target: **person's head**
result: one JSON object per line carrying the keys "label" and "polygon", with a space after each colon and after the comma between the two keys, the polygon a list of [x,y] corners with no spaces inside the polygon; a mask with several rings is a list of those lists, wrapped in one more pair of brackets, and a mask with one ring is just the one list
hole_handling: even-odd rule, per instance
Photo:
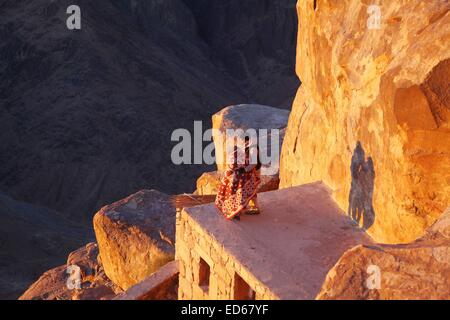
{"label": "person's head", "polygon": [[246,157],[248,157],[250,152],[249,148],[250,144],[250,138],[247,136],[246,135],[244,139],[245,153]]}

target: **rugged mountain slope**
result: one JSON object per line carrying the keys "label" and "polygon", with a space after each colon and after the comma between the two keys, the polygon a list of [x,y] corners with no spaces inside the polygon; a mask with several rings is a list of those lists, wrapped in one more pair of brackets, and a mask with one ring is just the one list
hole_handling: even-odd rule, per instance
{"label": "rugged mountain slope", "polygon": [[368,12],[368,2],[356,0],[336,1],[298,1],[299,21],[298,55],[297,70],[302,83],[293,106],[282,153],[280,184],[284,187],[320,180],[330,186],[339,205],[366,228],[378,242],[409,242],[421,236],[425,229],[450,205],[450,101],[449,97],[450,57],[450,3],[446,1],[385,1],[380,5],[381,19],[380,28],[369,28],[371,16]]}
{"label": "rugged mountain slope", "polygon": [[195,1],[167,0],[78,1],[82,11],[82,31],[69,31],[66,27],[66,9],[71,1],[6,1],[0,2],[0,74],[0,122],[2,129],[0,136],[0,189],[20,200],[45,206],[89,219],[98,208],[141,189],[154,188],[170,193],[195,189],[195,180],[206,168],[202,166],[178,167],[170,162],[170,136],[173,130],[181,127],[193,130],[193,120],[203,120],[205,128],[210,126],[210,116],[223,106],[236,103],[255,102],[277,105],[286,105],[298,85],[293,70],[295,45],[295,1],[252,1],[253,13],[247,2],[229,1]]}
{"label": "rugged mountain slope", "polygon": [[35,206],[16,201],[0,192],[0,299],[16,299],[34,281],[45,271],[65,262],[68,253],[89,241],[89,231],[84,227],[70,221],[60,214],[47,208]]}
{"label": "rugged mountain slope", "polygon": [[222,1],[200,0],[193,1],[183,0],[187,6],[191,8],[197,23],[199,36],[212,48],[216,58],[220,60],[230,75],[239,80],[252,101],[265,101],[264,104],[275,106],[284,106],[290,108],[299,82],[292,77],[293,68],[295,61],[295,49],[297,30],[297,18],[294,7],[296,1],[286,0],[228,0]]}

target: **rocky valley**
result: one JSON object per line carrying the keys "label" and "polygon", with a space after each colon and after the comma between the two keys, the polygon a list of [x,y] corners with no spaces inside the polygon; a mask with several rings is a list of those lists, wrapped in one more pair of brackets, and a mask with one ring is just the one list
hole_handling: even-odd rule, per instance
{"label": "rocky valley", "polygon": [[[1,0],[0,5],[0,120],[2,131],[0,135],[0,190],[16,201],[31,204],[27,210],[21,209],[23,219],[7,211],[5,199],[0,214],[0,225],[7,227],[11,234],[1,236],[1,270],[28,270],[19,291],[56,261],[63,263],[68,253],[81,245],[62,229],[58,231],[63,246],[49,255],[40,255],[30,266],[26,253],[22,259],[14,253],[20,248],[27,252],[33,248],[22,244],[21,230],[28,227],[36,219],[51,225],[63,217],[85,229],[84,243],[93,240],[92,219],[95,212],[103,206],[143,189],[153,188],[169,193],[193,191],[197,177],[212,166],[192,166],[188,168],[171,164],[170,153],[173,143],[169,140],[173,130],[179,128],[193,129],[193,120],[203,121],[205,127],[211,126],[210,115],[229,104],[252,102],[274,105],[289,109],[299,83],[294,71],[297,20],[294,0],[273,1],[265,0],[238,1],[128,0],[76,1],[82,10],[82,30],[66,29],[67,9],[71,1],[38,0],[34,1]],[[38,237],[42,233],[52,232],[44,225],[38,230],[29,229],[30,237]],[[10,273],[1,271],[0,278],[7,282],[2,287],[10,285]],[[19,292],[14,289],[1,297],[17,297]],[[32,216],[40,210],[47,210],[46,217]]]}
{"label": "rocky valley", "polygon": [[[0,35],[7,40],[0,42],[0,118],[2,122],[0,184],[0,298],[63,300],[251,299],[450,299],[450,3],[445,0],[384,2],[380,4],[358,0],[262,0],[78,1],[84,16],[81,30],[68,32],[64,22],[68,3],[40,0],[31,2],[1,1]],[[193,129],[193,121],[201,121],[222,133],[229,129],[277,129],[280,133],[281,157],[275,171],[263,176],[257,189],[261,215],[243,215],[236,220],[225,220],[211,202],[220,191],[226,167],[222,164],[177,166],[171,163],[171,134],[175,128]],[[223,141],[214,139],[215,152],[223,151]],[[182,205],[174,200],[175,193],[190,200]]]}

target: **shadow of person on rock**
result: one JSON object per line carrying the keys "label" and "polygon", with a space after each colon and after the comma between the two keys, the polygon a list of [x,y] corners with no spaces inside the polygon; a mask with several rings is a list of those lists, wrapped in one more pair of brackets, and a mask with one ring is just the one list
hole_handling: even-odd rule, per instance
{"label": "shadow of person on rock", "polygon": [[354,150],[350,166],[352,179],[349,200],[348,215],[360,225],[362,220],[362,228],[367,229],[371,227],[375,220],[375,214],[372,203],[373,199],[374,183],[375,173],[373,160],[370,156],[366,159],[364,150],[360,142],[358,141]]}

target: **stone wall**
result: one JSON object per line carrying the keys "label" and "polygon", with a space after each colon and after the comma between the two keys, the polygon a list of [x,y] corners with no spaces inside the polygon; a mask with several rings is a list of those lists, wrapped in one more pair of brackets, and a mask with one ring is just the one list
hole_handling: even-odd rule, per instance
{"label": "stone wall", "polygon": [[[268,288],[251,274],[245,267],[224,249],[222,245],[218,242],[190,217],[185,211],[177,212],[176,241],[176,258],[179,262],[179,281],[178,300],[188,300],[192,299],[197,300],[211,299],[228,300],[236,300],[242,292],[238,292],[237,287],[242,280],[254,291],[254,298],[267,300],[278,299],[278,297]],[[207,280],[205,278],[208,274],[205,270],[201,270],[201,259],[209,266],[209,276]],[[210,285],[200,285],[206,281]]]}

